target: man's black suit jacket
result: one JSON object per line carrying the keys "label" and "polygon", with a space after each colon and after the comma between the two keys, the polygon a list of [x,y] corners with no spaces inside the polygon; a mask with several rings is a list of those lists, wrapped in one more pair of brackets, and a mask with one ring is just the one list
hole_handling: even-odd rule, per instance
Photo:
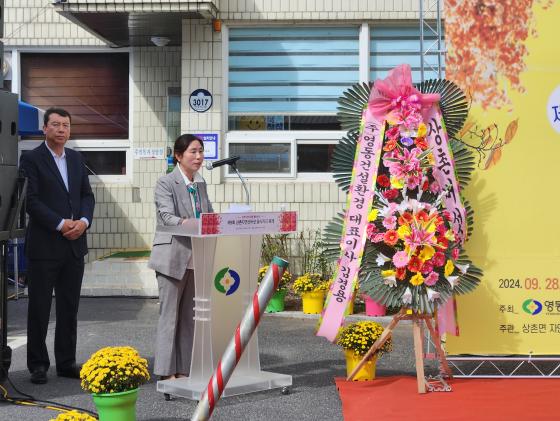
{"label": "man's black suit jacket", "polygon": [[27,202],[27,213],[30,215],[26,238],[25,247],[27,257],[31,259],[63,259],[67,252],[67,247],[70,246],[75,257],[80,258],[87,254],[86,231],[81,237],[72,241],[68,240],[56,229],[62,219],[78,220],[83,217],[87,218],[91,226],[95,201],[88,177],[87,171],[81,154],[71,149],[65,148],[69,189],[67,190],[59,170],[50,151],[44,142],[39,146],[21,156],[21,168],[28,179]]}

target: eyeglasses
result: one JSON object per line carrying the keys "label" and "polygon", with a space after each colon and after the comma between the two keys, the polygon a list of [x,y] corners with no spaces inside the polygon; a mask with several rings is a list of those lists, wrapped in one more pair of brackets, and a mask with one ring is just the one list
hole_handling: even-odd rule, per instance
{"label": "eyeglasses", "polygon": [[70,125],[69,123],[65,123],[53,122],[48,124],[55,129],[59,129],[61,127],[66,130],[68,130],[70,129]]}

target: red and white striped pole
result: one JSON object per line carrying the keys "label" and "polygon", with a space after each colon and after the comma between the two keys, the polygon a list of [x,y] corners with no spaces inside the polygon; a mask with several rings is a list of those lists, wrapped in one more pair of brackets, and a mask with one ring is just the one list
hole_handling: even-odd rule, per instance
{"label": "red and white striped pole", "polygon": [[199,402],[199,403],[190,421],[205,421],[209,419],[215,407],[245,348],[255,330],[266,307],[272,296],[278,287],[281,278],[288,266],[288,262],[280,258],[275,256],[272,261],[258,288],[253,297],[252,303],[247,309],[241,321],[237,327],[234,336],[230,341],[221,358],[214,373],[210,379],[207,388]]}

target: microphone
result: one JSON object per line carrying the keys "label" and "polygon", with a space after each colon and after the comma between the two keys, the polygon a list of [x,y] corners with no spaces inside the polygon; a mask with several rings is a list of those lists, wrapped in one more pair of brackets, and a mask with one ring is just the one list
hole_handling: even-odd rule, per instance
{"label": "microphone", "polygon": [[225,165],[234,165],[240,158],[240,156],[233,156],[231,157],[211,162],[207,162],[205,166],[207,170],[211,170],[218,167]]}

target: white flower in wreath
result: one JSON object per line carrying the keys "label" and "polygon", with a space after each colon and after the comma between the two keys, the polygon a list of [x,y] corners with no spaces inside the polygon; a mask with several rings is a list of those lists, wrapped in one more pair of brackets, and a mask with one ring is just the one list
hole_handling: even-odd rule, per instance
{"label": "white flower in wreath", "polygon": [[411,304],[412,300],[412,293],[409,287],[407,287],[403,295],[402,296],[402,300],[403,304]]}
{"label": "white flower in wreath", "polygon": [[399,204],[399,205],[397,209],[400,215],[401,213],[401,215],[405,212],[410,208],[409,201],[410,203],[410,199],[406,198]]}
{"label": "white flower in wreath", "polygon": [[396,281],[396,277],[393,275],[391,276],[385,277],[383,278],[384,282],[384,284],[389,286],[392,287],[396,287],[397,283]]}
{"label": "white flower in wreath", "polygon": [[428,299],[428,300],[433,302],[435,300],[440,298],[440,293],[430,288],[426,288]]}
{"label": "white flower in wreath", "polygon": [[385,263],[391,260],[390,258],[381,253],[379,253],[376,259],[376,264],[380,267],[384,266]]}
{"label": "white flower in wreath", "polygon": [[459,280],[459,276],[447,276],[446,278],[447,280],[450,284],[452,289],[456,286]]}
{"label": "white flower in wreath", "polygon": [[462,274],[466,274],[470,265],[471,264],[458,265],[460,264],[455,264],[455,267],[459,269]]}

